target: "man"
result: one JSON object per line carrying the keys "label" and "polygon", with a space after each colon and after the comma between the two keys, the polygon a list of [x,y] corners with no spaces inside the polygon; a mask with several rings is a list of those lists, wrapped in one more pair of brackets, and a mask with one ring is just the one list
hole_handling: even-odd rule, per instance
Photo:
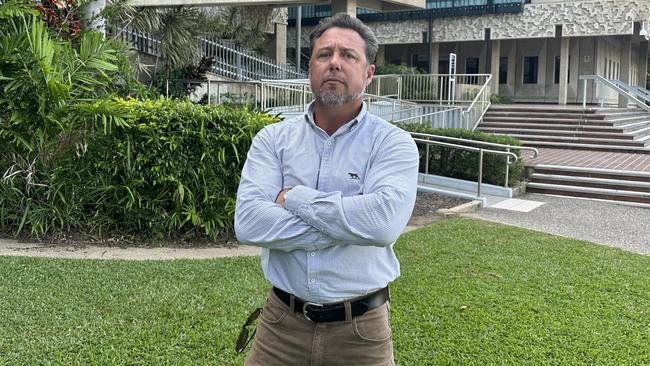
{"label": "man", "polygon": [[372,79],[376,67],[372,64],[379,44],[370,29],[357,19],[342,13],[322,21],[311,35],[310,85],[315,98],[304,116],[267,126],[255,137],[243,170],[237,197],[235,228],[239,242],[264,247],[261,262],[265,276],[274,286],[264,306],[246,365],[394,365],[389,313],[388,284],[399,276],[399,264],[393,250],[394,243],[407,223],[415,202],[419,156],[415,144],[408,134],[367,111],[368,106],[361,99],[364,89]]}

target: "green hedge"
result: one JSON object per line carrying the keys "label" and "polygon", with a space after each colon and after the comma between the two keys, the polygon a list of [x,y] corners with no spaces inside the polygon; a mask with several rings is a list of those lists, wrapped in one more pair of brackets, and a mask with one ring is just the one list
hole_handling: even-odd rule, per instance
{"label": "green hedge", "polygon": [[[429,173],[454,178],[477,181],[478,177],[478,153],[447,147],[430,145]],[[477,131],[470,131],[462,129],[451,129],[435,128],[422,124],[398,124],[399,127],[407,131],[487,142],[516,146],[521,146],[521,142],[517,139],[507,136],[494,135]],[[505,157],[492,154],[484,153],[483,162],[483,182],[485,183],[504,186],[505,181]],[[518,160],[509,167],[509,186],[517,186],[522,179],[523,167],[522,160]],[[425,172],[426,156],[426,148],[424,144],[417,144],[420,155],[420,171]],[[499,148],[468,144],[468,146],[474,146],[495,150]],[[516,155],[520,157],[520,150],[512,150]],[[444,142],[454,143],[455,142],[440,140]]]}
{"label": "green hedge", "polygon": [[[4,230],[16,233],[21,230],[30,230],[33,237],[70,230],[96,234],[109,232],[144,237],[183,236],[216,236],[221,232],[232,228],[236,191],[242,166],[253,136],[264,126],[277,120],[273,117],[246,107],[199,105],[186,101],[162,99],[146,101],[116,99],[109,107],[128,112],[125,124],[108,129],[94,128],[72,131],[53,148],[57,156],[51,156],[47,163],[35,168],[40,173],[32,176],[38,182],[29,182],[26,174],[17,174],[0,182],[0,221]],[[0,165],[3,173],[9,169],[13,159],[5,149]]]}

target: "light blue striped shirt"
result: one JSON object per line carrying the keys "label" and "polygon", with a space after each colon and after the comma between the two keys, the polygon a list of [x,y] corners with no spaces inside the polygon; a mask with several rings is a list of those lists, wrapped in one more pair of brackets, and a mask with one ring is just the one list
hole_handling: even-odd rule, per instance
{"label": "light blue striped shirt", "polygon": [[[335,302],[363,295],[371,291],[382,288],[399,276],[400,270],[393,246],[408,221],[415,203],[419,158],[416,146],[409,134],[368,112],[364,102],[360,113],[330,136],[313,122],[313,103],[305,115],[265,127],[255,136],[242,172],[237,197],[235,220],[236,235],[240,243],[264,247],[261,260],[262,269],[267,279],[275,286],[306,300],[321,303]],[[275,203],[276,196],[284,188],[290,188],[283,207]]]}

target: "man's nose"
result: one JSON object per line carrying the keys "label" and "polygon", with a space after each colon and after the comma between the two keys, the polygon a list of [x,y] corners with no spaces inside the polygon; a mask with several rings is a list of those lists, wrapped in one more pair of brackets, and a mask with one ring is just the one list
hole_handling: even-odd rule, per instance
{"label": "man's nose", "polygon": [[341,57],[336,52],[332,57],[330,61],[330,69],[340,70],[341,68]]}

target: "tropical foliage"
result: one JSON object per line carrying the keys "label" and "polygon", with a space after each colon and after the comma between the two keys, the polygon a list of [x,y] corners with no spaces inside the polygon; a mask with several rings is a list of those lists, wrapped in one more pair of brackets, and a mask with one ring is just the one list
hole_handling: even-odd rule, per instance
{"label": "tropical foliage", "polygon": [[[31,3],[13,0],[0,5],[0,118],[0,172],[4,173],[0,187],[0,215],[3,222],[17,220],[19,232],[30,214],[35,218],[36,226],[42,225],[39,218],[55,209],[51,204],[64,198],[51,184],[58,158],[83,146],[86,135],[96,129],[109,129],[114,125],[120,126],[125,123],[126,113],[118,108],[110,107],[111,101],[105,97],[115,92],[115,86],[111,84],[111,75],[118,73],[116,63],[119,57],[114,47],[97,32],[83,32],[73,41],[67,37],[55,38],[51,33],[60,34],[59,30],[48,28],[41,14],[31,8]],[[48,202],[45,206],[36,207],[35,202]]]}
{"label": "tropical foliage", "polygon": [[155,65],[153,65],[153,80],[162,78],[169,79],[173,77],[172,73],[199,63],[200,47],[199,38],[218,38],[231,40],[237,45],[262,51],[266,45],[266,34],[265,30],[273,14],[273,9],[269,8],[260,9],[253,7],[221,7],[201,8],[184,6],[160,8],[136,8],[129,5],[128,0],[117,0],[110,3],[102,14],[107,20],[112,34],[117,37],[127,30],[135,31],[146,34],[160,42],[159,54],[155,54]]}
{"label": "tropical foliage", "polygon": [[36,10],[26,1],[12,0],[0,5],[0,230],[18,235],[28,233],[37,237],[62,231],[138,233],[145,236],[198,234],[214,236],[231,226],[236,185],[243,158],[255,132],[273,120],[263,114],[245,109],[196,105],[189,102],[166,100],[143,101],[117,98],[130,95],[143,96],[146,92],[130,73],[123,46],[94,31],[84,30],[74,35],[62,35],[60,22],[48,27],[47,16]]}
{"label": "tropical foliage", "polygon": [[80,156],[68,155],[61,166],[77,176],[66,183],[77,192],[70,192],[70,197],[85,197],[77,205],[94,214],[92,218],[74,217],[85,230],[96,232],[108,229],[129,234],[136,233],[147,236],[215,236],[224,231],[231,229],[239,174],[253,137],[264,125],[277,121],[268,115],[242,107],[199,105],[186,101],[163,99],[145,101],[118,99],[117,105],[130,111],[132,117],[130,125],[97,136],[88,142],[86,153]]}

